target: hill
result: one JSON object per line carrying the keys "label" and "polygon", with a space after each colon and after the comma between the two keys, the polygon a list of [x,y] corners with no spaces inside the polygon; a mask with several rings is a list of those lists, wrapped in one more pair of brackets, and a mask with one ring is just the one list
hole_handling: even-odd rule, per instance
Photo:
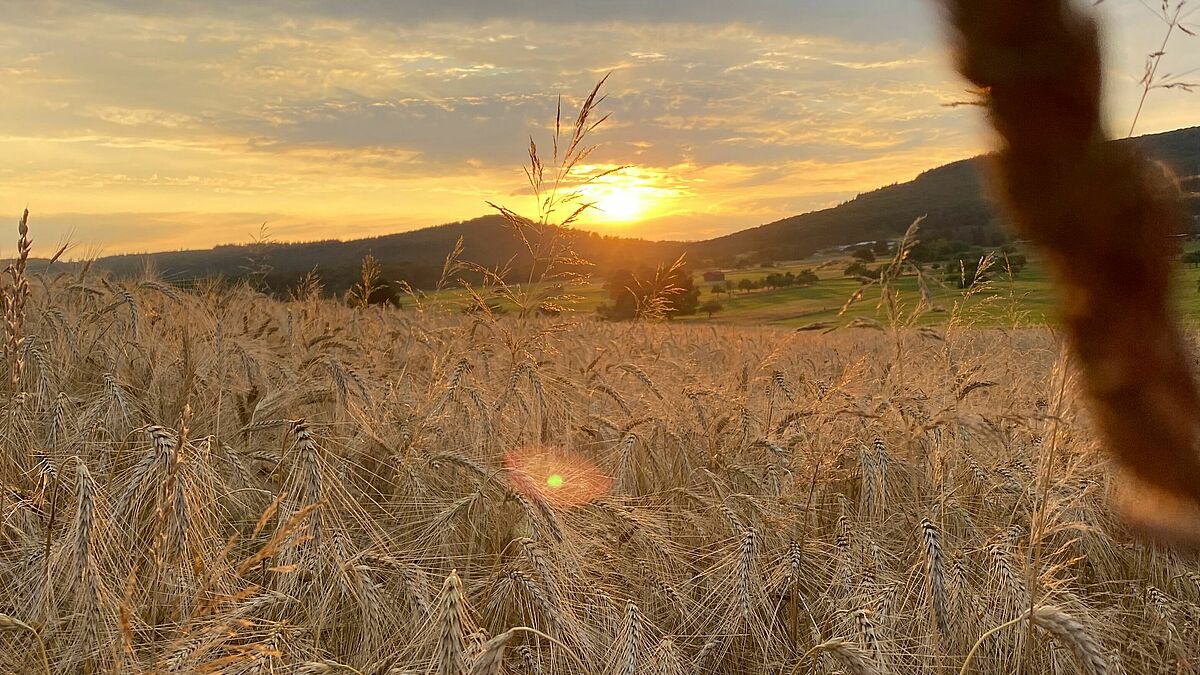
{"label": "hill", "polygon": [[[293,286],[302,276],[315,271],[328,291],[341,293],[358,279],[363,258],[371,254],[381,263],[381,279],[406,281],[416,288],[432,288],[441,277],[444,261],[461,237],[463,247],[459,259],[488,267],[508,267],[513,278],[520,278],[530,265],[530,257],[511,226],[501,215],[488,216],[391,235],[345,241],[331,240],[297,243],[273,243],[219,246],[209,250],[111,256],[97,260],[97,265],[120,276],[134,275],[149,265],[174,282],[210,277],[241,278],[260,270],[268,287],[279,290]],[[560,230],[560,234],[580,256],[605,270],[621,264],[653,264],[680,256],[687,244],[680,242],[657,242],[608,236],[581,230]]]}
{"label": "hill", "polygon": [[[685,242],[659,242],[607,236],[576,230],[566,232],[576,252],[595,264],[601,272],[624,266],[651,265],[671,260],[685,251],[696,264],[729,266],[739,258],[801,259],[825,248],[861,241],[899,236],[915,218],[925,215],[921,238],[955,240],[978,245],[996,245],[1008,238],[997,213],[985,195],[982,178],[984,158],[976,157],[928,170],[911,181],[879,188],[832,208],[799,215],[705,241]],[[508,224],[498,214],[409,232],[356,240],[221,246],[210,250],[115,256],[97,260],[98,266],[120,275],[134,274],[149,264],[174,281],[216,276],[243,278],[253,269],[263,270],[266,283],[277,291],[288,287],[314,269],[330,292],[343,292],[356,280],[363,257],[369,254],[380,260],[384,279],[404,280],[419,288],[430,288],[440,276],[443,261],[461,236],[464,247],[460,258],[490,267],[510,265],[516,279],[531,263]],[[1200,218],[1200,126],[1118,142],[1133,143],[1184,177],[1191,213]]]}
{"label": "hill", "polygon": [[[924,172],[912,181],[874,190],[833,208],[795,216],[695,244],[690,249],[693,257],[718,258],[754,252],[768,252],[776,259],[801,259],[823,248],[862,241],[900,236],[913,220],[924,215],[921,232],[922,240],[947,239],[978,245],[998,245],[1008,237],[999,215],[987,197],[983,182],[985,158],[978,157],[952,163]],[[1193,194],[1188,205],[1194,217],[1200,214],[1200,126],[1118,142],[1134,143],[1144,152],[1164,162],[1179,176],[1189,177],[1184,186]]]}

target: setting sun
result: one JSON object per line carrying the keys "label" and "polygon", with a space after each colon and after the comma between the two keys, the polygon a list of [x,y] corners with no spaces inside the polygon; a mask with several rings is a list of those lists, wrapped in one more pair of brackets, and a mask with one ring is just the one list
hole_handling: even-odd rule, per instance
{"label": "setting sun", "polygon": [[661,215],[666,200],[672,196],[672,191],[652,184],[653,177],[644,175],[635,169],[631,169],[625,172],[603,177],[587,184],[580,189],[583,198],[593,204],[588,219],[599,223],[620,224],[633,223]]}
{"label": "setting sun", "polygon": [[649,206],[649,202],[642,189],[632,187],[613,189],[602,195],[598,195],[596,206],[597,211],[604,220],[619,222],[626,222],[636,220],[645,214]]}

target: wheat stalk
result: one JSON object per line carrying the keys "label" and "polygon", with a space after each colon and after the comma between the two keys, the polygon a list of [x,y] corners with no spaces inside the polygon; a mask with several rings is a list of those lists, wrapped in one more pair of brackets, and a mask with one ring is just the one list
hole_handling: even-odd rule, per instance
{"label": "wheat stalk", "polygon": [[1028,619],[1032,624],[1045,631],[1061,644],[1071,650],[1082,673],[1086,675],[1104,675],[1109,672],[1108,663],[1102,651],[1083,625],[1072,616],[1056,606],[1042,605],[1024,613],[1020,616],[992,629],[980,636],[967,655],[959,672],[960,675],[965,675],[977,650],[988,637]]}
{"label": "wheat stalk", "polygon": [[43,670],[46,675],[50,675],[51,672],[44,643],[38,631],[27,624],[7,614],[0,613],[0,631],[9,630],[23,630],[28,632],[33,635],[38,645],[41,662]]}

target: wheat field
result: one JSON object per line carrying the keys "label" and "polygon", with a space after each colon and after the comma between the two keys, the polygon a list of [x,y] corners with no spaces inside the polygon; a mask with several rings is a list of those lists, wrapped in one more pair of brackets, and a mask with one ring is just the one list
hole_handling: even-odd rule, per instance
{"label": "wheat field", "polygon": [[348,306],[310,294],[280,302],[242,285],[206,284],[184,290],[155,279],[110,280],[81,265],[59,263],[43,276],[28,276],[22,258],[4,276],[6,394],[2,414],[3,528],[0,532],[0,672],[39,673],[689,674],[694,673],[1197,673],[1200,568],[1196,558],[1141,543],[1128,534],[1107,507],[1112,486],[1060,343],[1048,329],[848,329],[830,333],[594,321],[590,317],[516,318]]}

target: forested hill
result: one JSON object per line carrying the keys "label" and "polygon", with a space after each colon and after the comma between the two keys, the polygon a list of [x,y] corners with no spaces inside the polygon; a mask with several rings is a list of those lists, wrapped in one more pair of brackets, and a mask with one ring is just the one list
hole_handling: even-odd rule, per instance
{"label": "forested hill", "polygon": [[[236,279],[255,273],[262,274],[267,285],[276,290],[288,289],[307,273],[315,271],[327,291],[341,293],[358,280],[364,256],[371,255],[380,263],[382,280],[406,281],[416,288],[431,288],[441,278],[444,262],[461,237],[463,248],[457,259],[493,268],[510,267],[516,279],[527,269],[530,257],[511,225],[498,214],[469,220],[383,236],[345,241],[331,240],[297,243],[275,243],[221,246],[209,250],[114,256],[96,261],[99,266],[122,276],[140,273],[148,264],[173,282],[215,276]],[[607,236],[581,230],[562,231],[576,253],[602,270],[618,265],[654,265],[663,260],[677,258],[687,245],[682,242],[656,242]]]}
{"label": "forested hill", "polygon": [[[804,257],[823,248],[862,241],[899,236],[917,217],[926,216],[921,227],[921,238],[927,240],[940,238],[981,245],[997,245],[1007,236],[999,216],[987,197],[983,183],[984,159],[979,157],[952,163],[924,172],[912,181],[874,190],[833,208],[795,216],[692,245],[692,254],[701,257],[717,257],[756,251],[769,252],[778,259]],[[1185,190],[1190,191],[1189,208],[1193,216],[1200,216],[1200,126],[1120,142],[1135,142],[1142,151],[1165,162],[1183,179]]]}
{"label": "forested hill", "polygon": [[[706,241],[687,242],[659,242],[603,236],[583,231],[571,231],[575,251],[595,264],[600,273],[620,267],[647,265],[672,260],[685,250],[695,264],[730,265],[739,257],[782,259],[802,258],[829,246],[900,236],[913,220],[924,214],[921,239],[945,239],[985,245],[997,244],[1007,237],[997,214],[985,195],[982,183],[982,157],[948,164],[925,172],[913,180],[868,192],[836,207],[791,217]],[[135,274],[149,264],[170,279],[181,280],[212,276],[240,278],[254,270],[267,271],[266,282],[281,291],[314,269],[330,292],[343,292],[356,280],[363,256],[372,255],[382,264],[384,280],[405,280],[417,287],[428,287],[439,279],[443,261],[461,236],[464,246],[461,258],[490,267],[511,264],[519,271],[529,264],[518,239],[501,217],[495,215],[413,231],[359,240],[216,247],[209,250],[106,257],[96,263],[118,274]],[[1182,177],[1192,214],[1200,218],[1200,126],[1128,140],[1163,161]]]}

